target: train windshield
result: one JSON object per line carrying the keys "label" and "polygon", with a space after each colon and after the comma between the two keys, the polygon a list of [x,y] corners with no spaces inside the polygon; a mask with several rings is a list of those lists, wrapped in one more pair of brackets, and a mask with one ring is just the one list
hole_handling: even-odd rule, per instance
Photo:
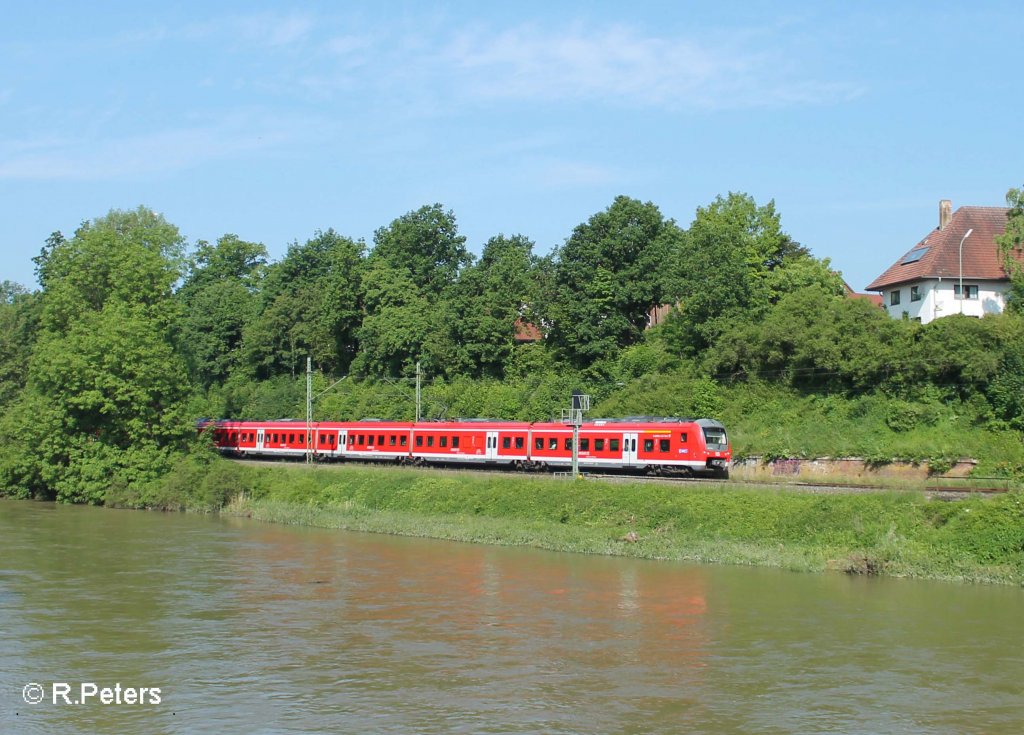
{"label": "train windshield", "polygon": [[704,427],[703,432],[707,448],[711,450],[725,450],[727,447],[727,436],[724,428],[716,427]]}

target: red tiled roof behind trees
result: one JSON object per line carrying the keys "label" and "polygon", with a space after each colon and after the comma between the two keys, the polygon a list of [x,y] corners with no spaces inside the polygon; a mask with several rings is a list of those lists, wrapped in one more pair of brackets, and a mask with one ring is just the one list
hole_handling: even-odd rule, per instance
{"label": "red tiled roof behind trees", "polygon": [[[916,280],[936,278],[956,278],[960,277],[959,252],[961,239],[968,230],[974,230],[963,244],[963,277],[975,280],[1004,280],[1008,277],[1002,266],[1002,261],[994,238],[1005,232],[1008,209],[999,207],[986,207],[966,206],[957,209],[947,225],[941,229],[937,228],[905,254],[869,285],[866,290],[879,291],[894,285]],[[913,251],[925,247],[928,251],[916,262],[902,263],[903,259]]]}

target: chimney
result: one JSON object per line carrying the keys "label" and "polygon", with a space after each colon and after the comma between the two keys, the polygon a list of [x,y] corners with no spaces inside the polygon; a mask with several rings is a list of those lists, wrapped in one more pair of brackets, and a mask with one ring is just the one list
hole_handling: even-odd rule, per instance
{"label": "chimney", "polygon": [[939,230],[943,230],[950,222],[952,217],[952,205],[951,200],[944,199],[939,202]]}

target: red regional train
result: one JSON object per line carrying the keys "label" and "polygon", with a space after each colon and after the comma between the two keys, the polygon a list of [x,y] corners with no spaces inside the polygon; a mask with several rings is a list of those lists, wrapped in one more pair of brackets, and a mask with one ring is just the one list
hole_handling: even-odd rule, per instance
{"label": "red regional train", "polygon": [[[310,450],[317,460],[387,461],[404,464],[455,464],[542,470],[571,468],[573,427],[559,423],[535,423],[469,419],[416,423],[366,419],[355,422],[315,422],[308,426],[304,420],[286,419],[266,422],[223,420],[200,422],[201,430],[212,430],[214,443],[222,453],[237,456],[303,458]],[[580,470],[634,470],[657,474],[702,475],[727,479],[732,452],[724,425],[712,419],[634,417],[622,419],[596,419],[585,421],[579,430],[578,462]]]}

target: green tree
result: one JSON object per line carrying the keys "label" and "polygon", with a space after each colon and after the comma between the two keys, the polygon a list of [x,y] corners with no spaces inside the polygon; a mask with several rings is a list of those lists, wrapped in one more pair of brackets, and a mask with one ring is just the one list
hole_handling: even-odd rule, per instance
{"label": "green tree", "polygon": [[722,332],[715,346],[704,353],[706,369],[720,380],[756,380],[786,384],[805,390],[856,391],[870,390],[899,379],[912,347],[911,329],[918,326],[890,319],[879,309],[865,300],[844,298],[818,285],[786,294],[758,320],[737,320]]}
{"label": "green tree", "polygon": [[30,358],[37,335],[41,313],[41,295],[37,292],[30,292],[19,284],[4,280],[0,287],[0,407],[9,404],[24,387]]}
{"label": "green tree", "polygon": [[183,406],[189,390],[183,362],[173,349],[172,334],[178,312],[171,290],[181,274],[183,243],[177,229],[146,208],[129,212],[113,211],[105,217],[82,225],[73,238],[56,242],[45,252],[41,325],[28,373],[28,383],[16,407],[0,421],[0,443],[5,447],[0,462],[0,486],[16,492],[79,502],[101,502],[110,482],[138,483],[157,476],[192,434]]}
{"label": "green tree", "polygon": [[188,264],[188,275],[176,295],[183,307],[178,343],[188,363],[191,376],[198,385],[206,387],[224,380],[243,363],[242,339],[245,326],[255,318],[260,290],[267,266],[267,251],[262,244],[246,242],[228,233],[212,245],[204,241],[199,242]]}
{"label": "green tree", "polygon": [[563,247],[558,250],[544,315],[549,323],[548,343],[576,367],[587,367],[600,360],[613,359],[620,348],[636,343],[641,339],[651,309],[664,302],[668,293],[665,264],[681,243],[681,234],[674,222],[665,220],[656,206],[620,195],[605,211],[593,215],[587,222],[577,226]]}
{"label": "green tree", "polygon": [[516,322],[527,315],[536,298],[537,287],[534,278],[539,260],[532,254],[533,242],[521,235],[506,237],[500,234],[486,243],[479,261],[463,269],[446,302],[447,315],[444,320],[452,346],[452,359],[445,368],[449,375],[463,374],[478,377],[502,377],[515,348]]}
{"label": "green tree", "polygon": [[258,315],[246,326],[243,339],[246,362],[260,379],[281,374],[295,374],[304,370],[306,357],[310,355],[318,368],[330,373],[345,372],[356,354],[358,333],[362,314],[364,255],[363,243],[346,238],[329,229],[318,233],[303,245],[293,244],[281,261],[271,266],[264,282]]}
{"label": "green tree", "polygon": [[439,374],[453,357],[453,346],[446,338],[444,319],[444,304],[462,269],[473,261],[465,246],[465,238],[459,235],[453,213],[444,211],[439,203],[406,214],[375,232],[375,247],[368,258],[365,280],[365,314],[358,336],[360,352],[352,367],[353,372],[394,377],[412,374],[419,360],[430,373]]}
{"label": "green tree", "polygon": [[682,310],[671,316],[676,348],[685,353],[696,353],[710,345],[738,319],[754,319],[763,314],[778,294],[773,289],[772,273],[791,261],[807,257],[807,251],[783,232],[773,201],[759,207],[750,195],[730,192],[726,198],[718,196],[711,205],[699,208],[679,251],[675,266],[678,299],[682,302]]}
{"label": "green tree", "polygon": [[370,257],[374,262],[381,261],[396,269],[401,269],[407,272],[412,282],[424,295],[434,300],[442,295],[456,280],[462,268],[471,262],[471,257],[465,246],[465,237],[459,234],[454,212],[444,210],[441,204],[434,204],[409,212],[393,221],[389,226],[380,228],[375,232],[374,239],[375,245]]}
{"label": "green tree", "polygon": [[1011,283],[1007,301],[1007,310],[1017,313],[1024,313],[1024,266],[1022,262],[1024,258],[1024,186],[1020,189],[1011,188],[1006,195],[1006,201],[1009,208],[1006,228],[1003,234],[997,237],[996,241],[1003,260],[1004,269],[1011,279]]}

